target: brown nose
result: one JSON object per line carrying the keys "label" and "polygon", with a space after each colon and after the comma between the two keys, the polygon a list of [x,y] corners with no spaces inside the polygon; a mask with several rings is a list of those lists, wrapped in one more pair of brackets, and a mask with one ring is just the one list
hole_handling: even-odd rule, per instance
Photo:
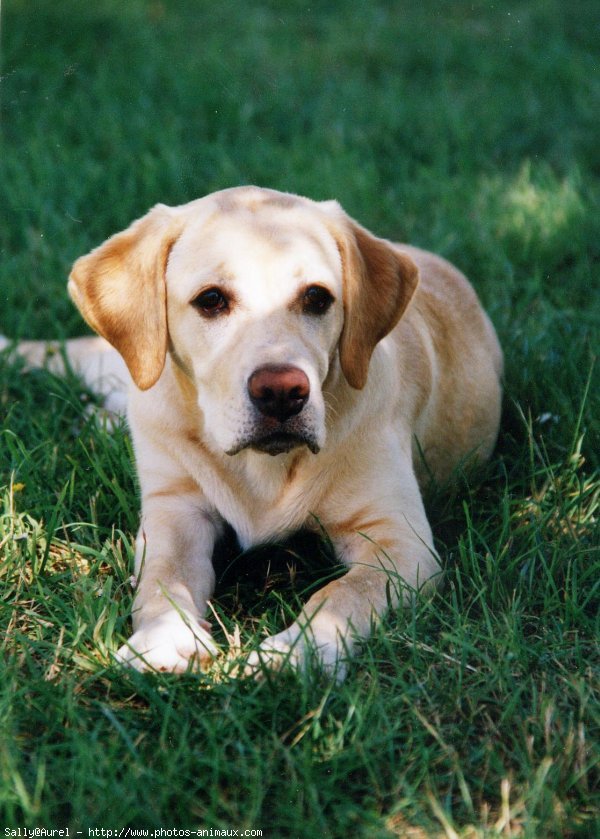
{"label": "brown nose", "polygon": [[256,370],[249,378],[247,387],[251,401],[264,416],[274,418],[282,422],[301,412],[308,399],[310,391],[309,381],[305,373],[298,368],[288,365],[267,365]]}

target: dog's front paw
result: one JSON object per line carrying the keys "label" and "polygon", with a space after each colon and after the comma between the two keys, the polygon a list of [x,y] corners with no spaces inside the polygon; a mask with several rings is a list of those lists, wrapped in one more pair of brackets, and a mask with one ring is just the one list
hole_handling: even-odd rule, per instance
{"label": "dog's front paw", "polygon": [[178,673],[186,672],[190,668],[197,668],[214,658],[218,652],[208,630],[208,622],[203,626],[196,620],[185,614],[174,611],[164,614],[139,627],[126,644],[119,649],[115,656],[116,660],[120,663],[140,671],[158,671]]}
{"label": "dog's front paw", "polygon": [[312,660],[328,675],[341,682],[344,678],[346,671],[345,659],[348,653],[347,645],[340,634],[329,627],[314,625],[303,627],[296,622],[287,629],[264,640],[258,649],[249,655],[246,666],[246,675],[259,675],[265,666],[272,670],[278,670],[285,666],[291,666],[298,670],[305,668]]}

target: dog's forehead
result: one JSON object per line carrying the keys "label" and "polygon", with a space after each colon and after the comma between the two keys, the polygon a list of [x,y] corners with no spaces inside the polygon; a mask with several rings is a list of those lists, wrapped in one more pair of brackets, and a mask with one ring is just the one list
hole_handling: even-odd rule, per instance
{"label": "dog's forehead", "polygon": [[182,291],[192,291],[198,282],[232,278],[241,282],[276,283],[294,278],[299,282],[338,282],[341,278],[341,260],[335,240],[322,215],[312,202],[295,201],[293,196],[274,193],[280,200],[260,200],[261,191],[254,201],[251,194],[243,201],[237,201],[226,192],[213,196],[188,217],[182,233],[172,250],[168,272],[182,287]]}

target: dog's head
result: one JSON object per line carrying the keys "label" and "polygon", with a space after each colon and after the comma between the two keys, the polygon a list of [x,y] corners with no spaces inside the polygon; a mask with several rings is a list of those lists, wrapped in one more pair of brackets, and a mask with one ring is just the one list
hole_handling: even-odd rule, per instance
{"label": "dog's head", "polygon": [[370,359],[375,346],[397,323],[416,289],[419,273],[410,258],[353,222],[334,201],[318,203],[300,197],[252,187],[226,190],[175,209],[161,205],[74,264],[68,288],[83,317],[121,353],[138,388],[150,389],[161,376],[168,352],[174,363],[194,384],[206,431],[220,450],[233,454],[248,448],[276,455],[304,445],[316,453],[324,443],[326,434],[324,388],[342,374],[351,388],[362,389],[366,383]]}

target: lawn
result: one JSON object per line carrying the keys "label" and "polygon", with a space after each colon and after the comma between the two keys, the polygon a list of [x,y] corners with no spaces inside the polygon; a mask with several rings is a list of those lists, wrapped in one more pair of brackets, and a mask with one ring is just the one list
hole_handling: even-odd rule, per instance
{"label": "lawn", "polygon": [[236,677],[236,662],[267,632],[281,627],[310,591],[336,570],[325,546],[308,538],[242,555],[230,541],[218,554],[219,582],[214,609],[222,660],[201,676],[141,675],[114,667],[110,656],[129,632],[131,558],[139,504],[126,424],[110,429],[88,408],[95,398],[73,377],[63,380],[0,360],[0,830],[23,828],[120,831],[125,828],[260,831],[268,839],[431,837],[593,837],[598,835],[599,620],[599,388],[597,353],[600,316],[600,9],[592,0],[507,2],[357,2],[119,0],[9,0],[1,6],[0,332],[13,337],[68,337],[86,329],[66,295],[65,282],[72,261],[158,202],[176,204],[224,187],[252,182],[321,199],[334,198],[374,233],[433,249],[455,262],[470,276],[497,328],[506,356],[505,407],[497,453],[483,473],[429,493],[428,507],[447,575],[443,590],[389,616],[352,664],[344,684],[332,684],[315,672],[249,681]]}

